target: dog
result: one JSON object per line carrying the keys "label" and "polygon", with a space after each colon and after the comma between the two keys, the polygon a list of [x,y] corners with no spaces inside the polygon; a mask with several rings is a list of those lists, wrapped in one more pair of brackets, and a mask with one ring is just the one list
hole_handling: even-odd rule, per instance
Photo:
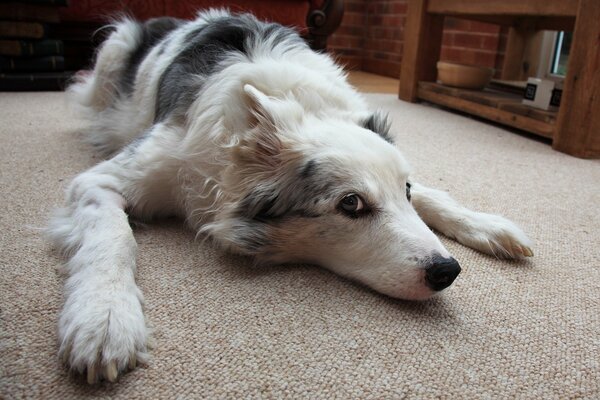
{"label": "dog", "polygon": [[345,72],[328,55],[312,51],[294,30],[274,23],[261,22],[249,14],[233,14],[223,9],[200,12],[192,22],[163,17],[142,23],[127,19],[119,20],[97,54],[93,72],[79,78],[68,90],[71,99],[91,127],[82,135],[108,158],[74,178],[67,190],[66,206],[55,213],[48,228],[49,236],[66,257],[65,302],[59,320],[60,356],[72,370],[86,374],[90,384],[102,379],[115,381],[120,373],[147,361],[149,335],[143,311],[143,296],[135,282],[136,246],[127,215],[143,220],[164,216],[181,216],[193,230],[225,250],[252,257],[256,264],[315,263],[351,280],[357,281],[389,297],[423,301],[451,285],[461,268],[429,227],[476,250],[500,257],[515,258],[532,255],[531,242],[515,224],[499,216],[470,211],[456,203],[446,193],[420,185],[409,178],[409,166],[393,142],[389,120],[383,112],[371,111],[359,93],[347,82]]}

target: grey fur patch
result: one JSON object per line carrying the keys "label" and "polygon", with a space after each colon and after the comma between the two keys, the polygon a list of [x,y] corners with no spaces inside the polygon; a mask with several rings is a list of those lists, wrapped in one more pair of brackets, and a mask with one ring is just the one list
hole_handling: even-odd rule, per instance
{"label": "grey fur patch", "polygon": [[389,119],[388,115],[380,111],[376,111],[369,117],[361,122],[360,125],[367,129],[372,131],[376,133],[389,143],[393,144],[394,142],[392,138],[389,133],[391,127],[391,123]]}
{"label": "grey fur patch", "polygon": [[301,172],[301,177],[305,179],[310,178],[315,173],[317,166],[317,164],[315,160],[309,160],[305,165]]}
{"label": "grey fur patch", "polygon": [[243,218],[238,218],[233,221],[232,225],[228,227],[229,234],[225,240],[228,240],[233,245],[244,252],[247,255],[257,255],[262,253],[264,249],[269,243],[269,227],[265,224]]}
{"label": "grey fur patch", "polygon": [[303,179],[303,182],[295,181],[282,188],[275,188],[271,191],[251,191],[240,203],[238,209],[238,215],[242,216],[249,219],[266,223],[278,221],[287,218],[319,218],[322,214],[319,203],[335,196],[335,193],[328,193],[333,186],[317,175]]}
{"label": "grey fur patch", "polygon": [[134,52],[130,56],[125,70],[121,78],[121,87],[124,94],[130,94],[133,90],[135,80],[139,66],[150,51],[158,43],[169,33],[181,25],[182,21],[178,19],[169,17],[160,17],[151,19],[141,24],[142,34],[142,40]]}
{"label": "grey fur patch", "polygon": [[241,14],[219,18],[189,33],[185,41],[186,45],[167,68],[160,79],[156,107],[155,121],[160,121],[172,113],[185,113],[200,91],[203,81],[200,77],[211,75],[225,67],[222,63],[231,53],[240,53],[250,57],[249,48],[250,43],[264,43],[274,47],[285,42],[291,49],[299,46],[308,47],[294,30],[274,23],[263,23],[250,14]]}

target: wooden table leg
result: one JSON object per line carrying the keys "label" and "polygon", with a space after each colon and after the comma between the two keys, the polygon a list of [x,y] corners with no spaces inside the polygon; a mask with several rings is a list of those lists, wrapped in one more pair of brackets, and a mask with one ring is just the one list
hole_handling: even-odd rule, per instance
{"label": "wooden table leg", "polygon": [[436,63],[439,59],[442,39],[444,16],[426,13],[428,0],[409,0],[404,35],[404,47],[400,78],[399,98],[406,101],[415,102],[417,98],[417,85],[420,80],[435,81],[437,74]]}
{"label": "wooden table leg", "polygon": [[589,158],[600,156],[600,9],[600,2],[596,0],[580,0],[568,62],[567,70],[553,143],[553,149],[579,157]]}

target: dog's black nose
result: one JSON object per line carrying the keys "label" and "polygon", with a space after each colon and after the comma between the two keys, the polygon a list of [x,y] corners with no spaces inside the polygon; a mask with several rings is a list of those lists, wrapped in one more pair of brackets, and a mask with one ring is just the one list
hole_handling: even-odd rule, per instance
{"label": "dog's black nose", "polygon": [[459,274],[461,270],[460,266],[454,258],[444,258],[440,256],[435,256],[432,261],[431,265],[426,268],[426,282],[434,291],[440,291],[450,286]]}

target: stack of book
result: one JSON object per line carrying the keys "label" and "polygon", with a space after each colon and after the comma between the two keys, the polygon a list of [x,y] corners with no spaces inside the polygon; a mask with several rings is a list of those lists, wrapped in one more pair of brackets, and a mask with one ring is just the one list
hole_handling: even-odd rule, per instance
{"label": "stack of book", "polygon": [[36,90],[61,90],[70,75],[65,69],[65,51],[63,41],[54,37],[52,33],[58,25],[60,19],[58,6],[67,6],[67,0],[27,0],[16,2],[0,2],[0,90],[7,91]]}

